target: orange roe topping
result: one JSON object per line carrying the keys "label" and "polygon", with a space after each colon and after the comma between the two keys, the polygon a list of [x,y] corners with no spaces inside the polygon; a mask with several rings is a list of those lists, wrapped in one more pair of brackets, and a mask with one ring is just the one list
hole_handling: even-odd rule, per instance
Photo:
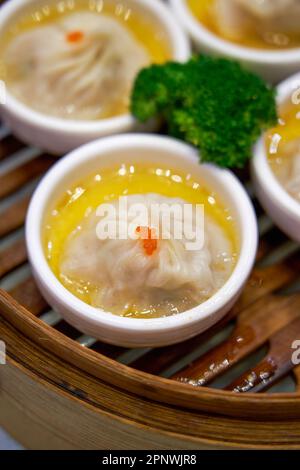
{"label": "orange roe topping", "polygon": [[76,43],[80,41],[84,38],[84,33],[81,31],[71,31],[73,32],[69,32],[66,36],[67,41],[71,43]]}
{"label": "orange roe topping", "polygon": [[146,255],[150,256],[157,250],[158,242],[155,231],[153,228],[147,227],[143,227],[139,226],[135,229],[137,233],[141,234],[141,240],[143,243],[143,248],[146,254]]}

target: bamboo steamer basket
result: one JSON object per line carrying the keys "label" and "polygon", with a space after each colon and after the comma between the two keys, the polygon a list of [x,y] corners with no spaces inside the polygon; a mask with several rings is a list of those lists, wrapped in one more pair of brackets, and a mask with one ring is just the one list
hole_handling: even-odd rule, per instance
{"label": "bamboo steamer basket", "polygon": [[300,448],[300,367],[292,364],[293,342],[300,337],[300,296],[299,289],[300,247],[275,228],[254,199],[260,226],[260,242],[256,265],[240,299],[230,313],[215,327],[195,338],[178,345],[155,349],[139,349],[131,350],[104,344],[82,334],[64,322],[58,314],[50,309],[35,285],[28,264],[22,228],[31,194],[40,177],[55,161],[54,157],[27,147],[11,135],[5,127],[0,127],[0,340],[5,342],[7,350],[7,364],[0,366],[0,425],[27,448],[36,449],[205,449],[268,448],[287,449]]}

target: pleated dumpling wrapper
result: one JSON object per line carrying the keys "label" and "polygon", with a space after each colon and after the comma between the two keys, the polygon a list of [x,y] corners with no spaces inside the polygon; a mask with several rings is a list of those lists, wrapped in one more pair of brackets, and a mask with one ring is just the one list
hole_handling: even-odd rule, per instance
{"label": "pleated dumpling wrapper", "polygon": [[150,63],[150,56],[145,48],[126,27],[110,16],[87,12],[79,12],[62,18],[49,24],[31,29],[16,36],[6,49],[4,58],[9,74],[8,86],[11,92],[24,103],[38,111],[51,116],[76,120],[95,120],[126,112],[133,82],[139,70]]}

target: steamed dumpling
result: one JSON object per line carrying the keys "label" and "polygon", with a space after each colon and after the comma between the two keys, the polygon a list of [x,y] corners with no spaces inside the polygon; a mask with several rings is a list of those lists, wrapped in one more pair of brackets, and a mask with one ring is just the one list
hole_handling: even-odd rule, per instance
{"label": "steamed dumpling", "polygon": [[237,40],[242,38],[246,34],[251,34],[254,30],[263,35],[269,33],[299,33],[300,11],[300,2],[297,0],[216,0],[214,12],[220,33]]}
{"label": "steamed dumpling", "polygon": [[260,18],[272,18],[286,11],[284,9],[299,5],[299,0],[234,0],[238,4],[239,4],[247,10],[255,15]]}
{"label": "steamed dumpling", "polygon": [[[129,211],[133,204],[142,204],[149,209],[151,204],[178,204],[182,209],[185,202],[181,199],[173,199],[154,194],[128,196],[128,213],[120,212],[118,202],[112,203],[116,209],[117,219],[123,221],[127,217],[129,224],[137,224],[135,238],[99,240],[95,232],[100,219],[95,212],[87,216],[81,225],[72,233],[67,242],[60,266],[61,275],[68,284],[76,283],[77,287],[81,285],[89,285],[92,305],[122,315],[132,312],[147,313],[157,312],[161,315],[169,315],[187,310],[209,298],[223,285],[231,273],[232,267],[231,245],[220,227],[210,219],[205,218],[205,234],[204,245],[195,250],[186,249],[187,238],[183,232],[181,240],[174,237],[174,224],[171,223],[167,234],[169,239],[156,238],[153,234],[160,233],[162,229],[161,222],[151,226],[151,235],[145,240],[140,237],[140,226]],[[195,218],[195,211],[185,221],[190,228],[195,228],[197,222],[202,228],[204,221]]]}
{"label": "steamed dumpling", "polygon": [[130,32],[116,20],[108,16],[84,12],[71,14],[61,20],[49,25],[33,29],[16,37],[6,50],[5,58],[11,79],[8,84],[12,93],[19,99],[36,110],[54,116],[72,119],[91,120],[112,115],[119,107],[124,114],[127,107],[132,84],[138,71],[150,63],[150,58],[144,46],[136,40]]}

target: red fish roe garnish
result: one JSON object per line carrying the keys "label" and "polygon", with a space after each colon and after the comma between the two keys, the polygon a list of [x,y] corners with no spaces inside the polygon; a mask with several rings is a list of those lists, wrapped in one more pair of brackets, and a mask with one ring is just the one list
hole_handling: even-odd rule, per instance
{"label": "red fish roe garnish", "polygon": [[158,242],[156,234],[154,229],[149,227],[143,227],[139,226],[135,229],[137,233],[141,234],[141,240],[143,244],[143,248],[146,254],[146,255],[150,256],[156,251],[158,246]]}
{"label": "red fish roe garnish", "polygon": [[73,32],[69,32],[66,36],[67,41],[71,43],[76,43],[80,41],[84,38],[84,33],[81,31],[71,31]]}

